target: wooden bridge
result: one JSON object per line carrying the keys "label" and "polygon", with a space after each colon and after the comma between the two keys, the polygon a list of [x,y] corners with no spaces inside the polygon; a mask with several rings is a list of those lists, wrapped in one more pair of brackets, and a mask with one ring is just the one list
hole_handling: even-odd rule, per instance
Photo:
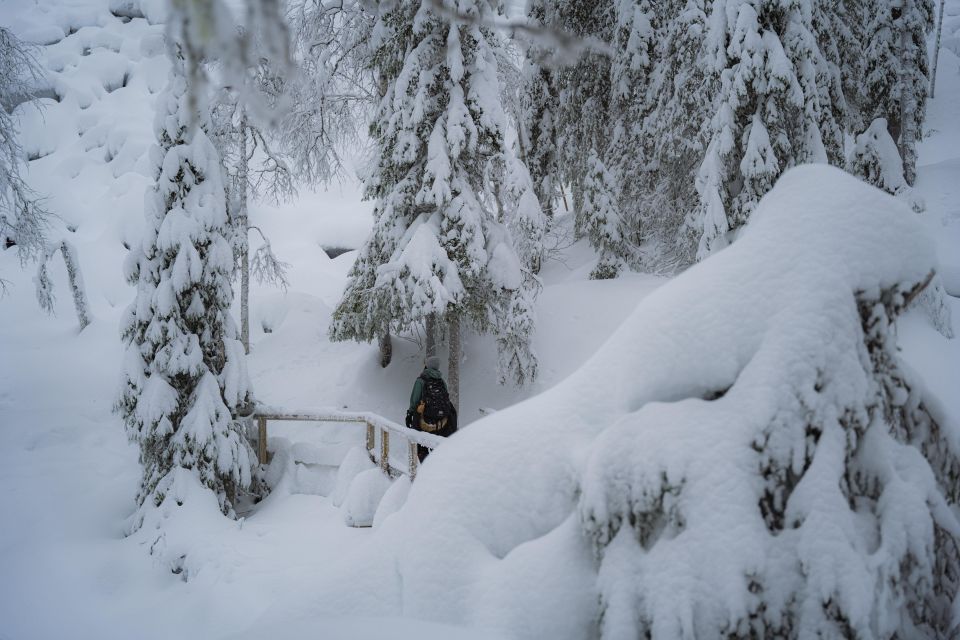
{"label": "wooden bridge", "polygon": [[[264,465],[268,462],[267,439],[269,421],[295,421],[357,424],[358,428],[362,425],[366,428],[366,448],[371,460],[378,464],[381,470],[390,477],[395,478],[401,475],[407,475],[411,480],[415,479],[418,464],[417,445],[433,450],[443,441],[443,437],[407,428],[376,414],[363,412],[347,412],[328,409],[306,409],[294,411],[266,405],[258,404],[251,417],[256,420],[258,433],[258,443],[257,450],[259,462]],[[396,466],[390,463],[391,447],[398,443],[406,449],[406,465]]]}

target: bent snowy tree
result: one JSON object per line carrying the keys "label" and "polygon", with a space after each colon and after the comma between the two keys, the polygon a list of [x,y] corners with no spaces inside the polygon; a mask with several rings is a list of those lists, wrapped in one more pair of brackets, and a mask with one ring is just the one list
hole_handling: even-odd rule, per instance
{"label": "bent snowy tree", "polygon": [[[960,429],[937,414],[937,402],[899,359],[894,322],[930,281],[935,268],[932,245],[906,204],[834,168],[810,165],[790,170],[760,203],[739,241],[655,291],[582,369],[549,392],[493,415],[437,451],[413,488],[405,507],[385,522],[379,534],[395,546],[405,614],[529,631],[525,636],[629,638],[806,637],[941,638],[953,628],[960,567],[957,509],[960,474]],[[533,574],[549,597],[525,582]],[[432,567],[445,567],[441,582]]]}

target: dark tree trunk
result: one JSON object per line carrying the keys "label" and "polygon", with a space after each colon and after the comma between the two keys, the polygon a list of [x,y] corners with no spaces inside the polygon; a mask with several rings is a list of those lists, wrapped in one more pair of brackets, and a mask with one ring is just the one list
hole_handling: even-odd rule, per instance
{"label": "dark tree trunk", "polygon": [[425,344],[426,357],[436,356],[437,352],[437,347],[436,314],[432,313],[427,315],[425,323],[425,329],[426,333]]}
{"label": "dark tree trunk", "polygon": [[384,368],[388,366],[392,359],[392,343],[389,329],[386,329],[380,336],[378,343],[380,354],[380,365]]}
{"label": "dark tree trunk", "polygon": [[448,389],[450,400],[456,412],[459,414],[459,365],[461,357],[461,345],[460,322],[459,314],[456,312],[452,312],[448,316],[449,344],[448,383]]}

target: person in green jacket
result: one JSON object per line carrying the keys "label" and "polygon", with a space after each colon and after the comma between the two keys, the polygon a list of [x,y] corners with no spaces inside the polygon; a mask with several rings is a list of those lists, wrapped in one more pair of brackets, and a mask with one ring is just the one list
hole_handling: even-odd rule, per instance
{"label": "person in green jacket", "polygon": [[[456,413],[450,402],[445,382],[439,370],[440,362],[438,356],[430,356],[425,359],[425,367],[414,383],[406,416],[407,427],[443,436],[451,435],[456,429]],[[422,461],[430,451],[426,448],[418,446],[418,457]]]}

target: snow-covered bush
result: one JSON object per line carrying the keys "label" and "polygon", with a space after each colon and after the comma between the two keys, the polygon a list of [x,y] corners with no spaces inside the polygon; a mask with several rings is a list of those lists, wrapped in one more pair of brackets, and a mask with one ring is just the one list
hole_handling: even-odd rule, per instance
{"label": "snow-covered bush", "polygon": [[[212,143],[205,134],[202,114],[189,111],[187,84],[179,65],[174,66],[166,93],[159,98],[155,129],[159,146],[152,151],[157,167],[157,186],[145,196],[146,228],[141,245],[130,252],[125,266],[128,279],[138,291],[121,324],[127,348],[117,411],[122,415],[130,438],[139,445],[143,476],[137,500],[140,507],[131,526],[135,531],[145,524],[158,526],[150,549],[164,554],[166,529],[183,500],[198,496],[193,484],[207,488],[221,512],[232,517],[237,493],[250,486],[255,458],[237,418],[238,410],[251,400],[243,348],[231,316],[233,256],[228,239],[228,221],[220,163]],[[169,559],[177,571],[179,555]],[[190,477],[191,488],[182,484]]]}
{"label": "snow-covered bush", "polygon": [[600,257],[598,263],[591,273],[591,279],[607,279],[616,277],[622,268],[627,250],[619,212],[617,208],[616,189],[613,178],[595,150],[591,149],[584,178],[582,204],[577,220],[578,227],[588,238]]}
{"label": "snow-covered bush", "polygon": [[903,163],[895,142],[889,135],[886,119],[878,118],[861,134],[856,137],[855,145],[848,160],[848,170],[855,175],[891,194],[896,194],[906,190],[908,186],[904,178]]}
{"label": "snow-covered bush", "polygon": [[960,428],[939,416],[921,381],[899,362],[894,321],[929,282],[934,268],[932,244],[905,204],[839,170],[818,164],[789,170],[762,200],[738,241],[654,292],[580,371],[546,393],[488,417],[444,444],[424,464],[403,508],[381,524],[378,540],[394,547],[404,615],[500,627],[513,637],[606,638],[828,637],[941,638],[953,627],[960,563],[956,509],[960,495]]}

